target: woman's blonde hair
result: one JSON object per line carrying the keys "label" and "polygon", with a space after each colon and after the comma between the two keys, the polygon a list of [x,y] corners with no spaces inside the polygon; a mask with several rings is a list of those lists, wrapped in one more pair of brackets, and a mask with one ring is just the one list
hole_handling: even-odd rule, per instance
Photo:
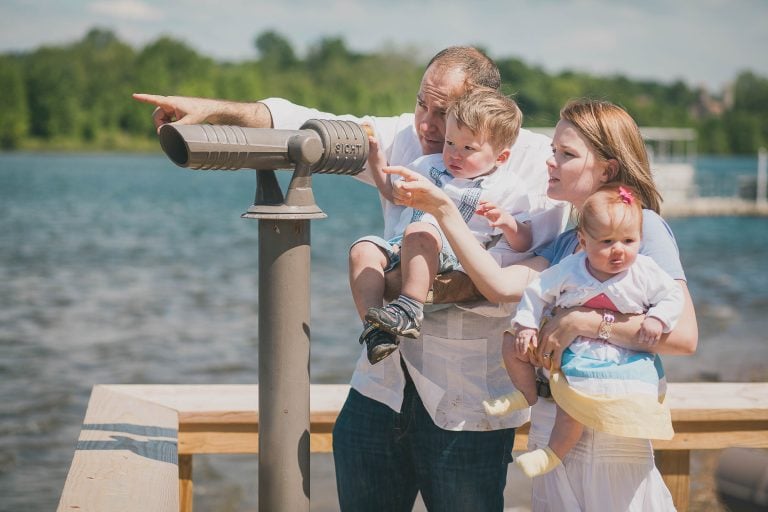
{"label": "woman's blonde hair", "polygon": [[651,174],[647,151],[638,127],[630,115],[620,107],[607,101],[581,99],[569,102],[560,112],[560,118],[571,123],[588,141],[602,160],[615,160],[619,163],[617,172],[611,181],[630,186],[636,190],[644,207],[659,213],[662,199]]}

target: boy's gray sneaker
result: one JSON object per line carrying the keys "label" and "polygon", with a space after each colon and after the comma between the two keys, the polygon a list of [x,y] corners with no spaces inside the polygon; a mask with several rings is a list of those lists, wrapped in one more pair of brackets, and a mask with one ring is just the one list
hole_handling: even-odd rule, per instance
{"label": "boy's gray sneaker", "polygon": [[365,320],[375,327],[398,336],[403,336],[411,338],[418,338],[423,320],[423,312],[415,312],[412,308],[396,300],[382,307],[373,307],[368,309],[365,318]]}
{"label": "boy's gray sneaker", "polygon": [[365,328],[359,339],[360,344],[365,343],[366,347],[368,360],[372,365],[377,363],[389,356],[398,348],[399,340],[396,335],[379,329],[374,326],[369,324]]}

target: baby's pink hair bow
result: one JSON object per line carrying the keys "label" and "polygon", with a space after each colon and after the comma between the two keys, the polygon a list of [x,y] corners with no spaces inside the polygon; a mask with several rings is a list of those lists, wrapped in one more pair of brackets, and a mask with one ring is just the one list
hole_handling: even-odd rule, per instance
{"label": "baby's pink hair bow", "polygon": [[626,188],[622,186],[619,187],[619,192],[618,192],[621,199],[624,203],[631,205],[633,200],[633,195],[631,191]]}

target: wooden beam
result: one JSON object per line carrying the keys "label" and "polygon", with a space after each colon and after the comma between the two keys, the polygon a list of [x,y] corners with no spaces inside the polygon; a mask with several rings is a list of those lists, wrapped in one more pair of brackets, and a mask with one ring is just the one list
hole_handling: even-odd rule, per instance
{"label": "wooden beam", "polygon": [[193,508],[193,491],[194,489],[192,477],[192,455],[183,455],[179,454],[179,486],[180,512],[192,512]]}
{"label": "wooden beam", "polygon": [[705,421],[672,421],[675,432],[674,438],[670,440],[653,440],[654,449],[676,450],[711,449],[721,449],[734,446],[747,446],[757,448],[768,448],[768,421],[727,421],[721,420]]}
{"label": "wooden beam", "polygon": [[656,465],[660,472],[665,483],[669,489],[673,499],[674,504],[678,512],[686,512],[689,506],[690,482],[690,452],[687,450],[663,450],[655,453]]}
{"label": "wooden beam", "polygon": [[94,386],[72,462],[58,506],[58,512],[138,511],[175,512],[179,511],[177,443],[177,414],[173,409],[121,393],[107,386]]}

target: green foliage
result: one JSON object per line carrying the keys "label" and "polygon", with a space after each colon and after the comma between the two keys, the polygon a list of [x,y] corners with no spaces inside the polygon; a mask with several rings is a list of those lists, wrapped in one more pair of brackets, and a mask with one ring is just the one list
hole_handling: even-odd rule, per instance
{"label": "green foliage", "polygon": [[[226,98],[239,101],[253,101],[274,95],[325,111],[356,114],[393,115],[412,110],[425,62],[416,59],[414,49],[386,49],[366,54],[352,52],[341,37],[326,37],[313,44],[303,59],[296,54],[289,40],[271,29],[253,38],[257,59],[240,62],[218,62],[204,56],[182,41],[164,36],[137,50],[123,43],[109,30],[95,28],[74,44],[55,47],[42,47],[30,53],[0,56],[0,149],[59,147],[115,149],[156,147],[155,132],[149,118],[151,108],[135,102],[130,95],[134,92]],[[622,76],[598,77],[570,70],[554,75],[513,57],[497,58],[504,84],[503,91],[515,97],[525,114],[525,126],[554,126],[560,109],[569,100],[581,97],[603,98],[624,106],[642,126],[669,126],[696,128],[700,153],[754,153],[760,146],[768,146],[768,80],[745,70],[721,97],[712,97],[679,81],[669,84],[631,80]]]}
{"label": "green foliage", "polygon": [[299,62],[289,41],[275,31],[267,31],[256,37],[255,44],[260,56],[260,62],[266,67],[272,69],[288,69],[293,67]]}
{"label": "green foliage", "polygon": [[[733,112],[749,120],[754,130],[751,134],[752,144],[745,144],[750,148],[757,146],[768,149],[768,79],[749,72],[743,72],[738,76],[733,88],[734,101]],[[744,134],[749,137],[749,133]]]}
{"label": "green foliage", "polygon": [[25,69],[25,81],[30,119],[30,135],[47,138],[59,136],[75,136],[81,133],[81,121],[85,116],[83,105],[86,95],[86,72],[82,61],[75,60],[71,48],[42,48],[33,53]]}
{"label": "green foliage", "polygon": [[17,148],[28,131],[29,127],[29,116],[21,67],[17,61],[9,57],[0,57],[0,91],[4,91],[0,96],[0,149],[13,149]]}

